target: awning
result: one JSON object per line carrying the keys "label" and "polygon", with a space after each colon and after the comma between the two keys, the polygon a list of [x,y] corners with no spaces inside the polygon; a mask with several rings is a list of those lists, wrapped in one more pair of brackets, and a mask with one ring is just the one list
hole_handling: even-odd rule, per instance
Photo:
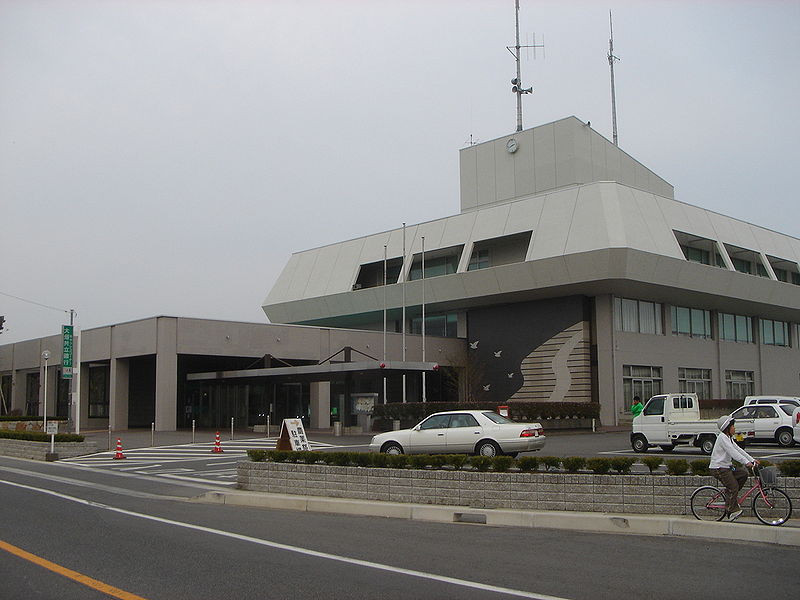
{"label": "awning", "polygon": [[439,367],[438,363],[430,362],[390,361],[383,362],[370,361],[338,362],[299,366],[288,366],[239,370],[196,373],[187,374],[187,381],[200,381],[261,378],[272,378],[303,379],[313,381],[327,381],[349,373],[369,374],[374,375],[404,374],[437,371]]}

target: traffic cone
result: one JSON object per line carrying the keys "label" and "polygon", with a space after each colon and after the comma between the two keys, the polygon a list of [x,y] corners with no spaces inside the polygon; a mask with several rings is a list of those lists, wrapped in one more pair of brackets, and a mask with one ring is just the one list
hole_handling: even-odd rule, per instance
{"label": "traffic cone", "polygon": [[220,436],[219,432],[216,432],[215,441],[215,445],[213,449],[212,448],[212,453],[222,453],[223,451],[221,447]]}
{"label": "traffic cone", "polygon": [[113,458],[114,459],[126,459],[126,456],[123,454],[122,449],[121,439],[117,437],[117,442],[115,454]]}

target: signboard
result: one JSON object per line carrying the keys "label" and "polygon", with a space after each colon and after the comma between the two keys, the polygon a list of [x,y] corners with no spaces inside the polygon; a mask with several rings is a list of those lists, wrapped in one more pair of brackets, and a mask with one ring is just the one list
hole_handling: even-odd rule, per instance
{"label": "signboard", "polygon": [[59,425],[58,421],[52,421],[52,420],[47,422],[46,429],[46,434],[53,435],[58,434],[58,425]]}
{"label": "signboard", "polygon": [[350,394],[353,401],[353,414],[362,415],[360,414],[368,415],[372,415],[378,398],[378,393],[370,393],[366,394]]}
{"label": "signboard", "polygon": [[276,446],[276,450],[292,450],[296,451],[307,450],[311,450],[304,429],[303,424],[301,419],[283,419],[280,432]]}
{"label": "signboard", "polygon": [[63,325],[62,330],[62,378],[67,379],[71,379],[73,375],[73,326],[69,325]]}

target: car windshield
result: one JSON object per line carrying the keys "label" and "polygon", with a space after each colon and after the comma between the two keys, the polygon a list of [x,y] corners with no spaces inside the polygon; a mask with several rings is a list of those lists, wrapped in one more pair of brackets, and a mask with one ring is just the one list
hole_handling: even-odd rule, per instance
{"label": "car windshield", "polygon": [[481,413],[495,423],[500,424],[514,424],[514,422],[496,413],[489,411],[488,411]]}

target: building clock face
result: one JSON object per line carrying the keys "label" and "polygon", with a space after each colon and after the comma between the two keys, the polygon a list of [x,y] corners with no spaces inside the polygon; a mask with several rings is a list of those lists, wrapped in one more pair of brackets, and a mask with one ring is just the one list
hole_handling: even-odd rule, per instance
{"label": "building clock face", "polygon": [[517,151],[518,147],[518,143],[516,139],[512,138],[508,140],[506,144],[506,148],[509,153],[513,153]]}

